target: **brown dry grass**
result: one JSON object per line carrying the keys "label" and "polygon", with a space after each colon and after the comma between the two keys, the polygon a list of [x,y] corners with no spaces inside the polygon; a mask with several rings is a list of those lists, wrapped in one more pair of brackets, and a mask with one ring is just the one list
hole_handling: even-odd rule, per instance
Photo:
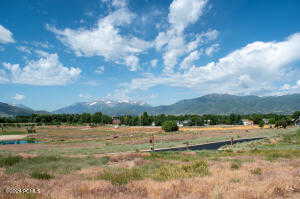
{"label": "brown dry grass", "polygon": [[[92,180],[91,177],[95,176],[103,170],[99,167],[94,167],[75,172],[68,175],[62,175],[48,181],[36,180],[20,174],[8,175],[0,171],[0,187],[31,187],[40,188],[42,193],[37,195],[36,198],[82,199],[92,199],[96,198],[113,199],[137,199],[141,198],[158,199],[180,198],[189,199],[203,198],[246,199],[250,199],[255,198],[259,199],[276,198],[299,198],[300,194],[300,159],[291,160],[283,159],[273,162],[268,161],[258,158],[253,162],[243,162],[242,166],[238,169],[232,170],[230,167],[231,161],[210,161],[209,164],[210,175],[203,177],[197,177],[186,179],[173,180],[162,182],[147,179],[139,181],[134,181],[126,185],[118,186],[102,180]],[[140,155],[132,154],[125,157],[120,157],[122,162],[138,162]],[[12,195],[0,193],[0,199],[12,198]],[[255,174],[251,171],[260,167],[261,173]],[[240,159],[246,159],[249,157],[237,157]],[[15,199],[23,197],[14,195]],[[123,165],[114,165],[121,167]]]}
{"label": "brown dry grass", "polygon": [[229,130],[248,130],[257,129],[261,128],[255,125],[251,126],[241,126],[243,125],[238,126],[234,125],[236,126],[219,126],[203,127],[184,127],[180,128],[180,130],[185,131],[212,131]]}

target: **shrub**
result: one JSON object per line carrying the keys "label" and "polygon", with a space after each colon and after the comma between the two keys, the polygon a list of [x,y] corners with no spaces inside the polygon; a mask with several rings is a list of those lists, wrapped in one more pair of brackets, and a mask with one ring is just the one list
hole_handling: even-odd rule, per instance
{"label": "shrub", "polygon": [[162,129],[166,132],[178,131],[178,127],[176,122],[174,121],[167,121],[162,124]]}
{"label": "shrub", "polygon": [[157,180],[164,180],[162,181],[168,180],[182,178],[188,178],[198,176],[204,176],[209,174],[209,172],[208,165],[206,161],[197,161],[193,163],[186,165],[169,165],[158,168],[154,174],[153,178]]}
{"label": "shrub", "polygon": [[250,173],[256,175],[261,175],[262,173],[262,172],[261,168],[257,168],[250,170]]}
{"label": "shrub", "polygon": [[7,157],[0,157],[0,167],[3,167],[12,166],[16,164],[22,160],[22,157],[18,156],[9,156]]}
{"label": "shrub", "polygon": [[104,173],[98,177],[101,179],[107,180],[111,182],[114,185],[121,185],[126,184],[131,181],[135,180],[139,180],[143,179],[143,176],[141,170],[137,168],[128,169],[124,168],[120,169],[121,168],[115,168],[113,169],[108,169],[104,171]]}
{"label": "shrub", "polygon": [[230,181],[230,182],[235,183],[239,183],[240,181],[240,179],[238,178],[232,178]]}
{"label": "shrub", "polygon": [[232,162],[230,168],[231,166],[231,169],[235,170],[240,168],[241,166],[241,162],[236,160]]}
{"label": "shrub", "polygon": [[48,180],[53,178],[55,177],[51,175],[46,172],[35,171],[33,172],[32,172],[30,176],[33,178],[38,179],[44,180]]}

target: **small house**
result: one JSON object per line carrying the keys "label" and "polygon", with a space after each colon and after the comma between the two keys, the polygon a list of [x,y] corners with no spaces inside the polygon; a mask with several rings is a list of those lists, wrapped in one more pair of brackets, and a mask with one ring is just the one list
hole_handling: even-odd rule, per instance
{"label": "small house", "polygon": [[119,117],[113,117],[112,120],[112,124],[115,125],[120,125],[121,123],[121,119],[120,121]]}
{"label": "small house", "polygon": [[244,126],[253,126],[254,124],[254,122],[250,120],[246,119],[243,119],[242,122]]}
{"label": "small house", "polygon": [[182,121],[178,121],[176,122],[178,127],[183,127],[183,125]]}
{"label": "small house", "polygon": [[186,120],[182,121],[177,121],[177,126],[181,127],[186,126],[190,126],[191,124],[191,120]]}
{"label": "small house", "polygon": [[269,124],[269,119],[265,119],[265,117],[263,120],[264,124]]}

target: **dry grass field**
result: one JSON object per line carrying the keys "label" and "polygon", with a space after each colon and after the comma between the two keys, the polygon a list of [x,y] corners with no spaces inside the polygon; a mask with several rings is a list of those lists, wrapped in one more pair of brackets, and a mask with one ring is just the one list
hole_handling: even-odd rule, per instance
{"label": "dry grass field", "polygon": [[[0,145],[0,199],[25,198],[37,199],[41,198],[54,199],[105,198],[134,199],[145,198],[158,199],[181,198],[187,199],[206,198],[250,198],[300,198],[300,130],[296,128],[280,129],[261,129],[257,127],[230,126],[182,128],[179,132],[167,133],[156,127],[102,127],[92,128],[81,126],[48,126],[38,128],[36,134],[28,135],[29,139],[34,139],[44,142],[34,144]],[[222,147],[221,150],[213,150],[166,152],[145,152],[150,148],[149,139],[154,134],[156,148],[177,147],[184,146],[188,141],[191,145],[245,138],[264,137],[264,139]],[[41,193],[6,193],[13,188],[23,191],[29,188],[37,189]],[[9,129],[6,134],[24,134],[25,129]]]}

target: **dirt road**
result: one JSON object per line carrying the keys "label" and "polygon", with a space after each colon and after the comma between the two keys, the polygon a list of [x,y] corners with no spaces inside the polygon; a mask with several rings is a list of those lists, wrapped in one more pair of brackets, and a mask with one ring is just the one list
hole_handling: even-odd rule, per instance
{"label": "dirt road", "polygon": [[0,136],[0,141],[9,140],[18,140],[23,139],[27,137],[27,135],[4,135]]}

